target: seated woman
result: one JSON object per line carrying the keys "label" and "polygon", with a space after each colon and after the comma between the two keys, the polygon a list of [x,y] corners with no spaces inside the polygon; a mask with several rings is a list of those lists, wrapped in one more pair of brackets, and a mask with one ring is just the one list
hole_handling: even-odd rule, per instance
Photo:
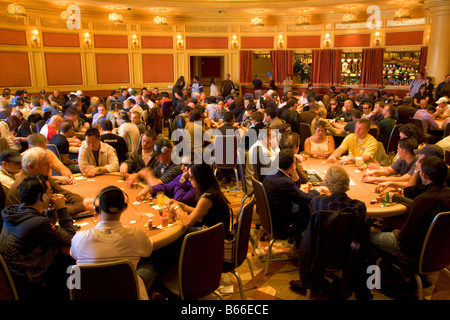
{"label": "seated woman", "polygon": [[197,190],[196,193],[197,206],[191,207],[181,202],[173,200],[169,202],[169,214],[172,219],[179,218],[188,230],[192,227],[210,227],[221,222],[223,223],[226,231],[230,228],[230,215],[229,202],[221,191],[217,180],[214,175],[211,166],[205,163],[200,164],[193,164],[189,169],[189,178],[193,187]]}
{"label": "seated woman", "polygon": [[328,188],[332,195],[321,195],[313,199],[310,205],[312,213],[317,210],[327,210],[338,211],[347,207],[353,208],[362,218],[366,219],[367,215],[367,211],[365,203],[359,200],[350,198],[346,193],[349,189],[350,179],[348,173],[342,166],[336,165],[332,165],[328,169],[324,178],[324,185]]}
{"label": "seated woman", "polygon": [[315,135],[312,136],[306,139],[304,149],[305,153],[313,157],[318,158],[326,158],[334,152],[335,148],[334,140],[332,136],[326,136],[326,121],[319,120],[315,125]]}

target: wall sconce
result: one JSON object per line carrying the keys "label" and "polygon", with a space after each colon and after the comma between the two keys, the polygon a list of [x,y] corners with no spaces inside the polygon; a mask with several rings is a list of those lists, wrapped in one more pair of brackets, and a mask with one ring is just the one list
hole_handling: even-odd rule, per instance
{"label": "wall sconce", "polygon": [[84,43],[86,48],[90,48],[91,44],[91,38],[89,33],[87,32],[85,33],[84,34]]}
{"label": "wall sconce", "polygon": [[279,36],[278,43],[279,48],[282,49],[284,45],[284,39],[283,35],[280,34]]}
{"label": "wall sconce", "polygon": [[329,33],[326,33],[325,36],[325,46],[326,48],[330,48],[331,46],[331,42]]}
{"label": "wall sconce", "polygon": [[40,32],[36,29],[32,31],[32,38],[31,36],[32,44],[35,46],[39,46],[40,40],[39,33]]}
{"label": "wall sconce", "polygon": [[381,46],[381,33],[377,31],[375,34],[375,46],[377,47]]}
{"label": "wall sconce", "polygon": [[137,48],[139,48],[139,42],[138,38],[136,34],[133,34],[132,37],[132,47],[136,49]]}
{"label": "wall sconce", "polygon": [[178,49],[182,49],[184,46],[184,42],[181,34],[180,33],[177,37],[177,47]]}
{"label": "wall sconce", "polygon": [[232,42],[231,41],[232,47],[233,49],[237,49],[239,44],[237,39],[237,35],[233,35]]}

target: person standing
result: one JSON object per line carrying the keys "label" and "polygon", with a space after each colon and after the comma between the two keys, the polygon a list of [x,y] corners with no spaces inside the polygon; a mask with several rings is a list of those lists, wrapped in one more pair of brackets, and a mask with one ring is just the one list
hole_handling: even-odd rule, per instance
{"label": "person standing", "polygon": [[235,87],[234,82],[230,80],[230,75],[228,72],[225,76],[225,78],[222,82],[221,89],[221,94],[224,99],[230,94],[235,92]]}
{"label": "person standing", "polygon": [[255,77],[252,82],[253,84],[255,95],[255,99],[258,100],[259,100],[262,94],[262,87],[263,83],[262,82],[259,78],[258,74],[256,74]]}

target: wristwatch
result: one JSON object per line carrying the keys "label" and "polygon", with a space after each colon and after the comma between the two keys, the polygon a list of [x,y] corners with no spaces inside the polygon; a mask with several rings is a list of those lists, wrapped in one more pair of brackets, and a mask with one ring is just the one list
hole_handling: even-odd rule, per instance
{"label": "wristwatch", "polygon": [[176,210],[180,208],[180,206],[176,205],[174,208],[175,213],[176,211]]}

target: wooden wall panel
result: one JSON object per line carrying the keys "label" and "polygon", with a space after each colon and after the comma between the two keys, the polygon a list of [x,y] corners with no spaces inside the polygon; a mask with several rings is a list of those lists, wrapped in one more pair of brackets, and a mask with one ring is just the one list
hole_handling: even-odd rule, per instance
{"label": "wooden wall panel", "polygon": [[47,79],[47,83],[49,86],[62,85],[83,85],[82,74],[81,61],[81,57],[79,53],[45,53],[45,58]]}
{"label": "wooden wall panel", "polygon": [[56,33],[50,33],[44,32],[43,35],[43,43],[44,47],[80,47],[79,36],[78,34]]}
{"label": "wooden wall panel", "polygon": [[335,35],[335,44],[334,46],[338,48],[341,47],[369,47],[370,45],[370,34],[346,34],[344,35]]}
{"label": "wooden wall panel", "polygon": [[411,31],[409,32],[394,32],[386,33],[386,46],[390,46],[411,45],[422,45],[423,41],[423,31]]}
{"label": "wooden wall panel", "polygon": [[128,39],[126,35],[122,36],[112,35],[94,35],[94,44],[96,48],[128,48]]}
{"label": "wooden wall panel", "polygon": [[31,80],[28,53],[18,52],[0,52],[0,61],[3,61],[2,65],[0,81],[0,87],[27,87],[31,86]]}
{"label": "wooden wall panel", "polygon": [[166,37],[146,36],[142,36],[142,48],[166,49],[172,49],[173,47],[173,38],[171,37]]}
{"label": "wooden wall panel", "polygon": [[186,48],[189,49],[227,49],[228,47],[228,38],[226,37],[187,37],[186,40]]}
{"label": "wooden wall panel", "polygon": [[127,54],[96,54],[96,60],[97,82],[99,84],[126,83],[130,83],[129,60]]}
{"label": "wooden wall panel", "polygon": [[26,37],[26,33],[25,31],[13,30],[1,29],[0,32],[0,44],[3,45],[25,45],[27,44]]}
{"label": "wooden wall panel", "polygon": [[241,48],[244,49],[259,49],[257,48],[273,49],[274,45],[274,37],[242,37],[241,40]]}
{"label": "wooden wall panel", "polygon": [[155,82],[174,82],[174,60],[172,54],[142,54],[143,66],[143,77],[144,83]]}
{"label": "wooden wall panel", "polygon": [[320,44],[321,38],[320,36],[288,36],[287,39],[287,48],[320,48]]}

